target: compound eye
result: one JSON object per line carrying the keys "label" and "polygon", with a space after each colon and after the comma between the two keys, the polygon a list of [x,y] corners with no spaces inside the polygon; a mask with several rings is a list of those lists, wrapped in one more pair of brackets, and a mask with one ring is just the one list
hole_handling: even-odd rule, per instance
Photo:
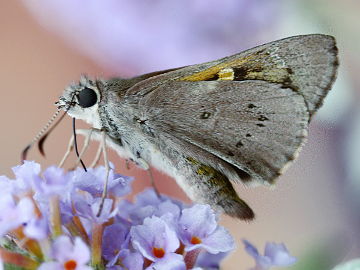
{"label": "compound eye", "polygon": [[96,92],[92,89],[88,88],[83,88],[85,89],[81,90],[77,96],[78,101],[80,106],[83,108],[87,108],[92,106],[96,104],[97,102],[97,96]]}

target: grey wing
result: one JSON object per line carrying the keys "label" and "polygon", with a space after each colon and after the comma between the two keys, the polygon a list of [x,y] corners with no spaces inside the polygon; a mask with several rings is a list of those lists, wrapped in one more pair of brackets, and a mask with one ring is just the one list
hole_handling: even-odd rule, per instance
{"label": "grey wing", "polygon": [[127,96],[137,97],[141,98],[158,87],[174,80],[191,81],[228,80],[240,81],[245,80],[261,80],[275,83],[279,83],[286,87],[289,87],[303,96],[311,116],[322,104],[323,99],[331,88],[336,76],[338,63],[336,42],[333,36],[318,34],[310,34],[291,37],[271,42],[240,53],[217,60],[201,64],[185,67],[171,71],[161,75],[150,78],[139,83],[127,91]]}
{"label": "grey wing", "polygon": [[[324,35],[306,35],[287,38],[266,44],[244,52],[215,61],[194,66],[190,66],[148,79],[129,89],[127,95],[138,99],[139,108],[150,129],[159,134],[163,132],[199,147],[244,171],[253,178],[271,184],[288,162],[294,158],[304,139],[310,118],[321,105],[335,78],[338,63],[336,43],[333,37]],[[211,166],[216,168],[216,164],[209,162]],[[228,176],[231,180],[235,177]]]}
{"label": "grey wing", "polygon": [[[288,161],[294,158],[305,137],[309,119],[309,114],[303,97],[289,88],[284,88],[278,84],[273,84],[262,81],[244,81],[240,82],[228,81],[210,81],[206,82],[170,82],[166,87],[175,90],[170,92],[160,88],[146,96],[143,115],[147,120],[147,126],[157,134],[164,133],[194,145],[214,155],[244,171],[252,177],[261,181],[271,182],[280,174],[281,170]],[[212,164],[210,160],[202,161],[218,169],[218,164]],[[229,175],[230,180],[237,180]]]}

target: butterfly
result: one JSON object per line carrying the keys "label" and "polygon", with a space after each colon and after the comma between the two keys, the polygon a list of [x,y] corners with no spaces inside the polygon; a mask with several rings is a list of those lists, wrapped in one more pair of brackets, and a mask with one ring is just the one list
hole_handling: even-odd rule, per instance
{"label": "butterfly", "polygon": [[248,185],[259,184],[272,185],[291,161],[295,159],[305,139],[310,121],[315,113],[321,106],[335,79],[338,65],[337,50],[335,39],[329,35],[313,34],[291,37],[268,43],[225,58],[205,63],[149,73],[132,78],[90,79],[82,76],[79,83],[68,86],[57,103],[59,109],[64,109],[71,117],[84,120],[93,126],[98,134],[104,133],[108,146],[114,149],[120,156],[131,159],[146,170],[151,166],[172,176],[189,197],[196,202],[206,203],[230,216],[246,220],[254,219],[254,211],[236,193],[233,184],[242,183]]}

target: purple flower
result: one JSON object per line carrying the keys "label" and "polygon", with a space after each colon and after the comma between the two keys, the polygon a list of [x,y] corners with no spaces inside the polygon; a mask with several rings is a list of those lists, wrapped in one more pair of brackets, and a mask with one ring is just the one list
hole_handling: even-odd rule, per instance
{"label": "purple flower", "polygon": [[76,215],[98,224],[105,223],[111,218],[115,216],[117,212],[116,207],[113,211],[113,200],[106,198],[104,201],[103,207],[100,216],[97,216],[99,211],[100,206],[102,199],[100,198],[95,198],[91,196],[91,194],[85,192],[82,194],[73,196],[73,204],[76,211]]}
{"label": "purple flower", "polygon": [[142,192],[136,195],[136,206],[140,207],[141,206],[146,206],[151,205],[156,206],[164,200],[162,199],[166,197],[164,195],[164,197],[162,196],[159,198],[154,190],[155,189],[147,189]]}
{"label": "purple flower", "polygon": [[28,0],[23,2],[42,24],[43,26],[56,32],[62,36],[71,44],[100,63],[118,73],[127,69],[137,70],[143,72],[159,69],[187,65],[225,56],[256,44],[261,37],[272,30],[278,9],[277,0],[223,0],[220,5],[218,0],[197,1],[191,0],[174,1],[162,0],[148,2],[144,1],[90,1],[85,6],[81,0],[50,0],[43,3]]}
{"label": "purple flower", "polygon": [[[142,270],[144,262],[143,258],[141,254],[137,252],[131,252],[130,250],[126,249],[122,249],[107,265],[107,269],[126,270],[130,269],[133,270]],[[115,264],[119,264],[117,265],[115,267]]]}
{"label": "purple flower", "polygon": [[[92,263],[98,267],[103,267],[102,258],[107,262],[106,269],[121,270],[163,269],[182,270],[196,266],[194,269],[199,270],[202,265],[200,260],[195,264],[198,255],[202,248],[214,253],[231,250],[234,242],[225,230],[217,225],[215,215],[209,206],[197,205],[187,208],[182,203],[163,195],[159,196],[150,188],[137,196],[134,204],[124,200],[120,206],[116,205],[116,197],[125,195],[130,189],[129,180],[112,172],[110,178],[112,197],[105,199],[101,214],[97,216],[101,201],[100,195],[105,173],[103,166],[85,173],[79,170],[74,172],[66,172],[56,167],[46,169],[41,179],[39,165],[33,162],[26,163],[13,169],[19,183],[0,176],[0,184],[8,193],[1,194],[0,199],[0,236],[20,227],[25,236],[19,236],[19,240],[30,239],[27,249],[37,260],[28,259],[29,264],[37,265],[37,261],[42,262],[42,255],[51,260],[42,263],[39,269],[69,269],[86,270],[91,268],[87,265],[90,259],[90,252],[85,243],[78,237],[73,242],[71,236],[60,236],[53,241],[49,237],[51,232],[53,237],[65,233],[79,235],[92,245]],[[34,199],[13,193],[21,191],[29,197],[31,189],[36,191]],[[183,247],[179,238],[181,238],[187,252],[183,254]],[[31,181],[30,186],[23,183],[27,180]],[[107,223],[111,218],[111,224]],[[217,264],[220,259],[216,259]]]}
{"label": "purple flower", "polygon": [[184,209],[182,211],[178,226],[179,236],[182,242],[185,246],[185,251],[190,251],[198,248],[202,248],[211,253],[214,254],[221,252],[226,252],[235,248],[235,244],[233,239],[226,229],[217,224],[216,217],[214,212],[209,205],[202,205],[196,204],[190,208]]}
{"label": "purple flower", "polygon": [[133,226],[130,231],[131,238],[131,242],[134,248],[140,252],[144,257],[153,262],[155,262],[164,259],[167,255],[176,251],[180,244],[180,243],[175,231],[170,228],[165,221],[158,217],[154,216],[151,218],[145,218],[143,225]]}
{"label": "purple flower", "polygon": [[199,255],[196,262],[196,266],[208,270],[216,270],[220,269],[220,262],[230,253],[228,252],[221,252],[216,254],[212,254],[207,252],[203,252],[199,254]]}
{"label": "purple flower", "polygon": [[293,264],[296,262],[296,258],[291,256],[286,248],[284,244],[267,243],[265,247],[264,255],[260,255],[256,247],[246,240],[242,240],[245,245],[245,250],[256,260],[256,265],[252,270],[266,270],[274,266],[288,266]]}
{"label": "purple flower", "polygon": [[[104,166],[100,166],[96,168],[88,168],[87,173],[82,168],[78,168],[71,173],[73,180],[74,186],[79,189],[88,192],[94,196],[101,196],[103,190],[104,182],[106,175],[106,170]],[[116,174],[112,168],[109,172],[108,185],[108,194],[112,196],[121,197],[131,192],[131,187],[130,185],[133,179],[132,177],[129,177],[118,174]]]}
{"label": "purple flower", "polygon": [[24,193],[38,188],[42,180],[39,176],[40,171],[41,169],[39,164],[33,161],[23,161],[25,162],[21,165],[16,166],[12,168],[14,175],[15,173],[16,180],[14,184],[16,190],[16,194]]}
{"label": "purple flower", "polygon": [[106,227],[105,228],[103,235],[103,240],[102,244],[103,254],[104,258],[109,261],[113,259],[114,257],[118,257],[119,255],[119,250],[127,249],[129,244],[129,238],[130,226],[127,225],[122,222],[121,223],[117,223],[110,225]]}
{"label": "purple flower", "polygon": [[64,172],[63,168],[54,167],[56,166],[52,166],[48,168],[43,172],[43,179],[40,183],[35,189],[36,193],[35,197],[38,201],[47,202],[49,197],[56,195],[63,198],[68,198],[68,197],[73,189],[73,186],[69,174]]}
{"label": "purple flower", "polygon": [[0,194],[16,194],[17,192],[15,190],[15,184],[14,186],[15,181],[11,180],[5,176],[0,176]]}
{"label": "purple flower", "polygon": [[64,236],[64,235],[57,238],[53,243],[50,256],[54,261],[50,262],[45,262],[37,269],[42,270],[61,270],[65,269],[88,270],[93,269],[87,265],[90,259],[90,250],[80,238],[76,237],[73,243],[68,236]]}
{"label": "purple flower", "polygon": [[28,237],[32,239],[41,240],[45,239],[49,234],[48,220],[44,217],[40,218],[36,218],[36,217],[31,219],[31,220],[24,224],[24,234]]}
{"label": "purple flower", "polygon": [[136,200],[134,204],[133,204],[126,200],[121,201],[118,206],[119,210],[119,215],[123,218],[130,221],[134,224],[142,224],[144,219],[147,217],[157,216],[158,217],[171,213],[172,217],[167,216],[167,220],[174,219],[178,218],[180,214],[182,207],[181,203],[171,199],[167,196],[163,195],[159,198],[153,189],[147,189],[136,196]]}
{"label": "purple flower", "polygon": [[170,254],[166,254],[162,259],[155,262],[145,269],[148,270],[154,270],[152,269],[161,270],[186,270],[186,266],[182,256],[178,254],[172,253],[168,253]]}
{"label": "purple flower", "polygon": [[0,238],[9,231],[15,229],[35,217],[34,206],[32,201],[28,198],[23,198],[18,202],[16,202],[11,194],[3,194],[0,198]]}
{"label": "purple flower", "polygon": [[28,180],[33,177],[37,177],[39,174],[41,170],[40,164],[37,163],[33,161],[29,161],[25,160],[23,164],[13,167],[12,170],[16,177],[18,181],[22,180],[28,182],[32,182]]}

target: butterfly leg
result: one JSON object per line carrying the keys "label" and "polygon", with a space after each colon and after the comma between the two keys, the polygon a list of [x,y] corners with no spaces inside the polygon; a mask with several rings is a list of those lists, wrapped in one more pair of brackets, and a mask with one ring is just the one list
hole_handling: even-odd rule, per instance
{"label": "butterfly leg", "polygon": [[95,155],[95,159],[94,157],[92,164],[91,162],[90,166],[92,168],[98,165],[98,163],[99,163],[102,152],[102,150],[101,143],[98,147],[97,151]]}
{"label": "butterfly leg", "polygon": [[85,131],[87,134],[85,135],[85,139],[84,146],[83,146],[81,151],[75,163],[75,168],[80,164],[81,160],[81,159],[88,148],[90,143],[91,136],[94,130],[95,129],[91,129],[87,130],[78,130],[80,131],[76,133],[79,134],[80,134],[81,131]]}
{"label": "butterfly leg", "polygon": [[[84,145],[81,151],[73,168],[74,168],[79,165],[80,161],[83,156],[85,152],[88,148],[90,141],[92,133],[95,130],[93,129],[89,129],[91,130],[85,129],[77,129],[76,132],[77,135],[81,135],[85,136],[86,139],[85,140]],[[62,168],[69,155],[72,151],[74,147],[74,135],[72,135],[69,141],[69,143],[66,151],[61,161],[60,160],[59,167]]]}
{"label": "butterfly leg", "polygon": [[97,215],[98,218],[101,214],[103,208],[104,202],[107,196],[108,181],[109,177],[109,172],[110,170],[108,157],[106,149],[106,133],[105,131],[101,131],[102,135],[101,147],[102,149],[103,156],[105,167],[105,171],[106,171],[103,189],[102,198],[101,196],[101,201]]}
{"label": "butterfly leg", "polygon": [[69,143],[66,151],[63,157],[58,166],[58,167],[62,168],[69,155],[72,151],[74,146],[74,136],[72,135],[69,141]]}
{"label": "butterfly leg", "polygon": [[131,158],[130,160],[134,162],[136,165],[145,170],[146,170],[149,176],[150,181],[151,185],[153,188],[155,192],[159,199],[161,197],[160,193],[156,186],[154,178],[149,164],[143,159],[139,156],[135,158],[135,160]]}
{"label": "butterfly leg", "polygon": [[158,198],[162,198],[161,197],[160,193],[156,186],[154,178],[150,167],[147,171],[150,179],[151,184]]}

